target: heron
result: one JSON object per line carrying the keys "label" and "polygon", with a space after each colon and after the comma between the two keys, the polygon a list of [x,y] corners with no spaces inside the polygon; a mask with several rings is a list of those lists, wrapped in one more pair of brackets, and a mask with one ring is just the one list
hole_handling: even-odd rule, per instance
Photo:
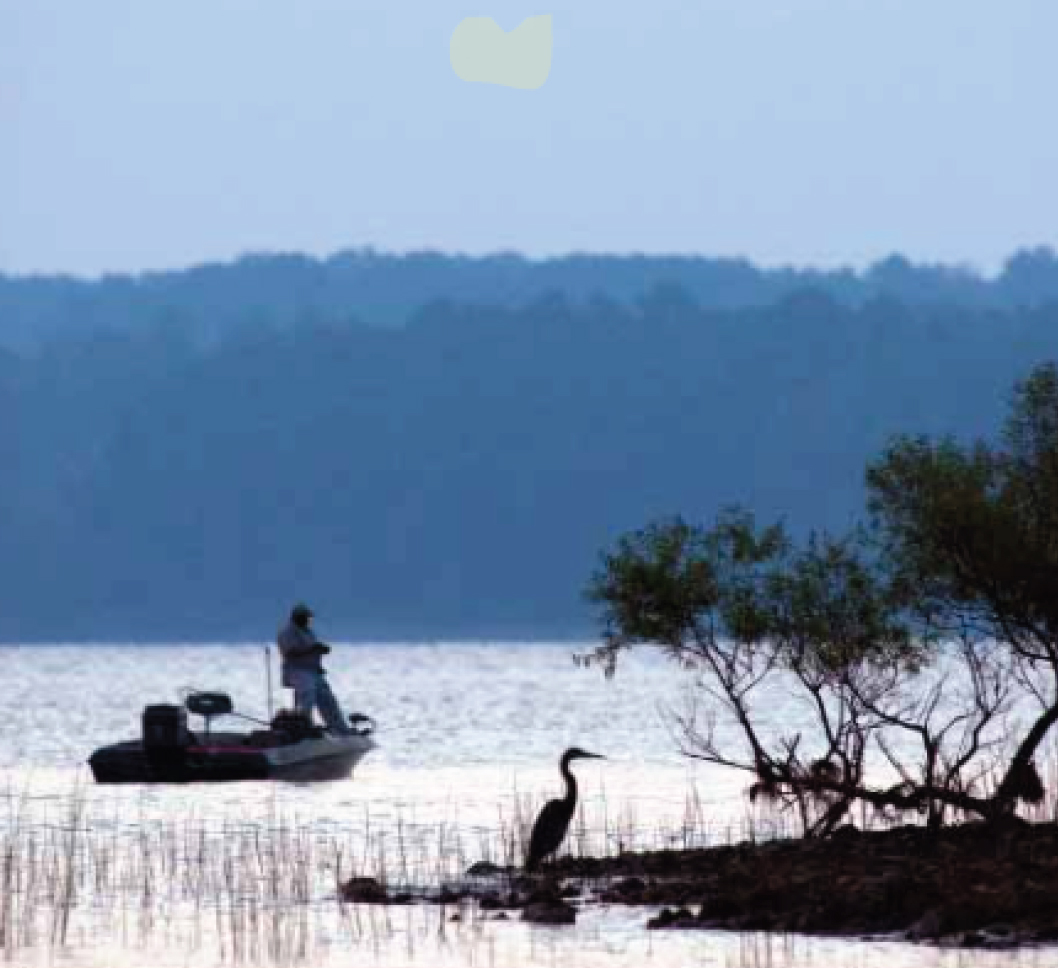
{"label": "heron", "polygon": [[533,871],[543,859],[557,850],[565,838],[577,805],[577,786],[575,778],[570,770],[570,762],[575,759],[588,758],[607,758],[599,754],[591,753],[577,747],[570,747],[561,757],[560,770],[565,780],[566,790],[564,798],[549,800],[541,810],[533,826],[526,863],[526,870]]}

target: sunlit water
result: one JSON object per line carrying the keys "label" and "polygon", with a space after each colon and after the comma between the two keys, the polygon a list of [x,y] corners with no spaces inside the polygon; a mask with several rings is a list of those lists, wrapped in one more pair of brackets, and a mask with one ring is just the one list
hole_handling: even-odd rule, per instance
{"label": "sunlit water", "polygon": [[[420,904],[397,908],[337,903],[336,883],[356,873],[385,878],[394,889],[437,890],[476,861],[515,862],[534,809],[561,790],[556,759],[572,743],[609,757],[580,763],[581,811],[567,849],[593,856],[630,848],[698,845],[743,839],[752,817],[742,792],[746,779],[681,756],[663,708],[681,703],[688,674],[647,653],[628,658],[613,679],[575,665],[572,656],[590,646],[531,644],[357,645],[338,646],[329,658],[332,682],[347,711],[364,711],[376,718],[378,744],[348,781],[309,785],[254,783],[143,787],[95,786],[84,760],[99,745],[136,736],[144,704],[178,700],[182,686],[225,690],[248,716],[267,716],[265,651],[262,645],[1,647],[0,846],[14,844],[18,862],[0,868],[0,954],[13,964],[112,965],[312,964],[429,965],[957,965],[1058,964],[1058,951],[1038,948],[1014,953],[950,952],[890,942],[792,940],[718,932],[649,932],[644,925],[655,910],[591,904],[582,911],[575,927],[545,927],[492,919],[473,908]],[[771,699],[778,724],[794,724],[803,713],[780,691]],[[17,872],[36,871],[32,884]]]}

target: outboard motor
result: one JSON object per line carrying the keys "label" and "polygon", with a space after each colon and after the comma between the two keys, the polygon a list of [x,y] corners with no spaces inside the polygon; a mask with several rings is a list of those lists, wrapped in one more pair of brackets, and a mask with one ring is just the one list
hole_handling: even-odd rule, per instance
{"label": "outboard motor", "polygon": [[182,706],[160,704],[145,707],[142,716],[142,745],[147,758],[151,765],[165,771],[177,770],[184,764],[187,748],[190,744],[190,737],[187,727],[187,712]]}

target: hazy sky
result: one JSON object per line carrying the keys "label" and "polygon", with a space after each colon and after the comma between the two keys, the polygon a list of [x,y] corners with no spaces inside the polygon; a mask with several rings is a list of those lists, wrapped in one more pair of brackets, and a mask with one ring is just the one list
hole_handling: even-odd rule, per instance
{"label": "hazy sky", "polygon": [[[0,0],[0,270],[100,271],[179,266],[255,251],[298,250],[319,254],[368,243],[387,250],[429,247],[475,253],[513,248],[534,256],[586,250],[746,255],[763,264],[860,265],[898,249],[917,259],[968,262],[991,271],[1017,246],[1058,243],[1058,2],[1044,0],[477,0]],[[463,83],[449,66],[449,37],[463,17],[492,15],[505,30],[542,12],[553,14],[554,52],[550,78],[539,91]]]}

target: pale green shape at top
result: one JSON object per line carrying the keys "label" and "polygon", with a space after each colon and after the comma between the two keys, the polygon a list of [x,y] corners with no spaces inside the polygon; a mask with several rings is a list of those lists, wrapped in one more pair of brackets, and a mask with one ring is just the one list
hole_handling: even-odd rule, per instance
{"label": "pale green shape at top", "polygon": [[450,58],[453,69],[460,78],[469,82],[488,83],[524,89],[536,89],[543,85],[550,72],[552,49],[552,14],[531,16],[509,33],[505,33],[491,17],[467,17],[454,29],[450,43]]}

